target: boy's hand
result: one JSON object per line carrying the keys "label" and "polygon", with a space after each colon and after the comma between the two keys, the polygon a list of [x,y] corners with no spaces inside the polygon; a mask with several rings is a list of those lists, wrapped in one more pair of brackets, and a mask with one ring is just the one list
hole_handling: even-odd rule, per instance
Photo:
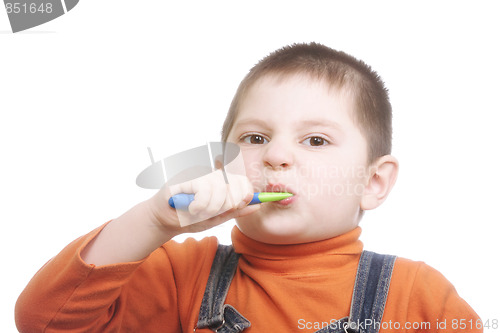
{"label": "boy's hand", "polygon": [[[221,169],[204,176],[187,182],[169,186],[165,184],[155,196],[148,200],[153,219],[157,223],[171,232],[177,234],[202,231],[227,221],[233,218],[250,214],[259,209],[260,205],[247,206],[253,196],[253,187],[246,176],[234,175],[226,173],[227,182]],[[191,193],[195,195],[194,200],[189,206],[187,211],[176,210],[168,204],[169,197],[179,193]]]}
{"label": "boy's hand", "polygon": [[[88,264],[101,265],[137,261],[145,258],[160,246],[177,235],[184,233],[197,232],[205,230],[234,218],[252,213],[259,209],[260,205],[247,206],[253,196],[253,189],[247,177],[227,174],[227,184],[223,173],[219,170],[199,178],[179,184],[170,186],[166,183],[152,198],[140,203],[106,225],[96,237],[81,252],[82,259]],[[177,211],[168,204],[169,197],[179,193],[191,193],[196,194],[194,200],[189,207],[189,211]]]}

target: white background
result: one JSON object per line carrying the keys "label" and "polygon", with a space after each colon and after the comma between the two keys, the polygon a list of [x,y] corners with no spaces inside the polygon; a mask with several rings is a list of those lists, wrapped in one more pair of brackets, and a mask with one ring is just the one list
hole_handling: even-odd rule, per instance
{"label": "white background", "polygon": [[[424,261],[441,271],[484,320],[500,319],[498,276],[498,208],[500,182],[498,175],[500,50],[498,44],[500,25],[497,1],[366,1],[127,1],[121,0],[81,1],[71,12],[51,22],[22,33],[12,34],[6,13],[0,9],[0,202],[2,282],[0,294],[0,332],[14,332],[14,303],[34,272],[71,241],[154,194],[135,185],[135,176],[149,164],[148,145],[157,159],[218,139],[220,129],[234,91],[247,70],[266,54],[289,43],[316,41],[357,56],[377,70],[389,87],[394,110],[394,153],[401,165],[398,182],[387,202],[375,211],[365,214],[362,239],[368,249]],[[229,243],[230,224],[209,231]]]}

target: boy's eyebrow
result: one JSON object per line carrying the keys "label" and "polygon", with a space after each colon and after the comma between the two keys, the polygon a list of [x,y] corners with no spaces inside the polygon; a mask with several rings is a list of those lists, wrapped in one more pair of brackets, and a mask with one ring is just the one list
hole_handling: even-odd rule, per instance
{"label": "boy's eyebrow", "polygon": [[300,122],[300,125],[311,126],[327,127],[332,128],[339,131],[342,131],[342,126],[338,123],[334,121],[327,119],[312,119],[310,120],[305,120]]}
{"label": "boy's eyebrow", "polygon": [[267,128],[268,127],[265,121],[262,120],[257,118],[247,118],[249,119],[244,119],[236,121],[234,125],[235,128],[242,126],[251,125],[263,127]]}

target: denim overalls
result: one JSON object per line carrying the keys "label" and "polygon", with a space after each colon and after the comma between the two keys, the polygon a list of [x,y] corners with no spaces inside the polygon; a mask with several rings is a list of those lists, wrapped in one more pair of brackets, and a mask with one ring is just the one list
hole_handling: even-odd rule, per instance
{"label": "denim overalls", "polygon": [[[363,251],[359,261],[349,317],[345,317],[317,331],[316,333],[377,333],[381,325],[381,321],[385,305],[394,263],[396,256],[382,255],[367,251]],[[224,303],[232,280],[235,273],[240,255],[235,253],[232,246],[219,245],[213,262],[201,306],[198,321],[196,328],[208,328],[215,332],[222,333],[233,333],[242,332],[252,324],[244,317],[232,306]]]}

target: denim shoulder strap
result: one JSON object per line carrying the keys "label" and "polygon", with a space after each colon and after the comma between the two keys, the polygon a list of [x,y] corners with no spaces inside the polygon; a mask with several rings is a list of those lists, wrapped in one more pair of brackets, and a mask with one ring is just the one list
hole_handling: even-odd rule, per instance
{"label": "denim shoulder strap", "polygon": [[224,304],[230,285],[235,273],[240,255],[234,252],[233,246],[219,245],[214,259],[211,268],[200,310],[198,321],[196,328],[208,328],[216,332],[224,333],[235,332],[242,332],[245,328],[250,327],[250,322],[236,311],[231,305]]}
{"label": "denim shoulder strap", "polygon": [[317,333],[376,333],[379,331],[384,310],[394,263],[396,256],[382,255],[367,251],[363,251],[359,261],[349,316],[338,320],[338,321],[316,332]]}
{"label": "denim shoulder strap", "polygon": [[396,257],[389,255],[383,255],[368,251],[363,251],[359,262],[354,291],[352,299],[349,320],[349,330],[345,331],[368,333],[376,333],[379,331],[389,289],[394,264]]}

